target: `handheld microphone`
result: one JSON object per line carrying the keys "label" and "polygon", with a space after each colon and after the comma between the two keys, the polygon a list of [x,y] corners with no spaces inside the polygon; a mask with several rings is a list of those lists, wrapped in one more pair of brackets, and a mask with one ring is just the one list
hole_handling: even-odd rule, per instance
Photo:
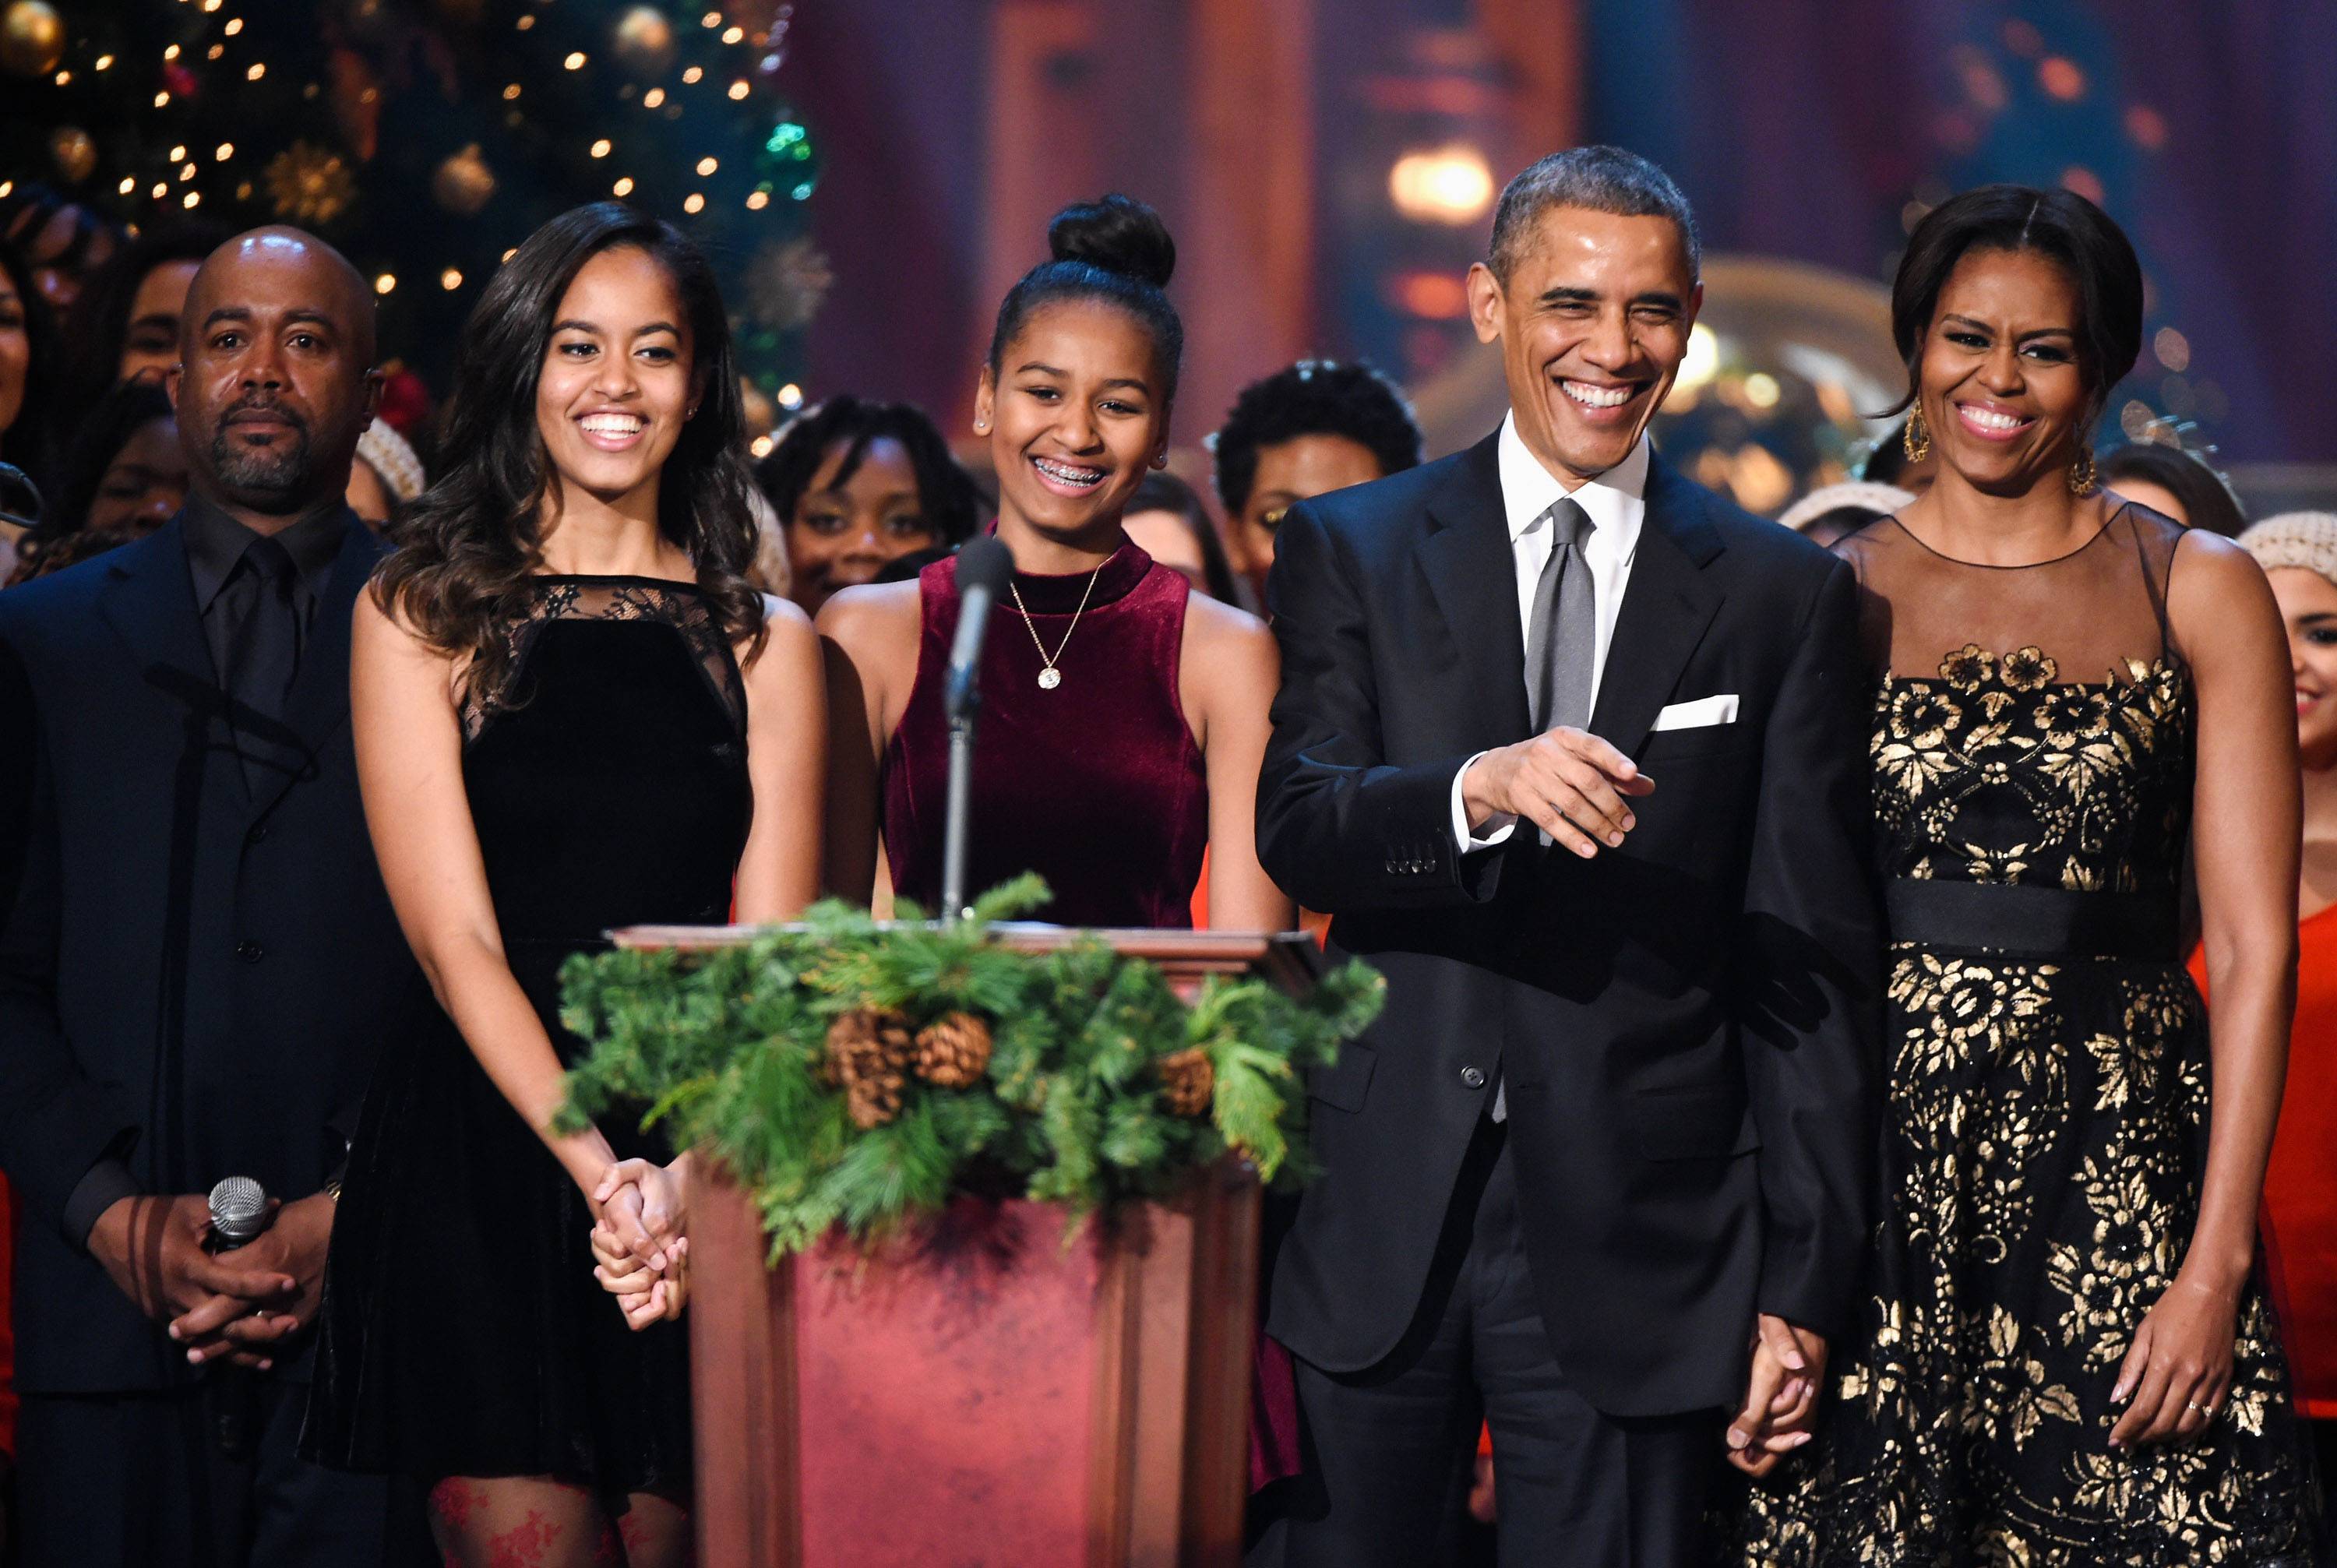
{"label": "handheld microphone", "polygon": [[218,1251],[232,1250],[254,1240],[268,1229],[271,1220],[265,1188],[257,1181],[249,1177],[231,1176],[218,1181],[209,1195],[209,1209]]}
{"label": "handheld microphone", "polygon": [[951,728],[941,915],[946,920],[961,919],[967,911],[964,888],[972,760],[976,712],[979,707],[978,666],[989,613],[1010,579],[1013,563],[1008,549],[992,535],[983,535],[963,548],[957,556],[956,582],[960,596],[960,613],[952,647],[944,691],[944,709]]}
{"label": "handheld microphone", "polygon": [[976,686],[979,655],[986,636],[987,619],[998,597],[1007,587],[1012,566],[1011,554],[993,535],[985,534],[966,544],[957,555],[956,583],[960,599],[960,612],[949,656],[945,691],[945,713],[953,722],[966,715],[979,700]]}

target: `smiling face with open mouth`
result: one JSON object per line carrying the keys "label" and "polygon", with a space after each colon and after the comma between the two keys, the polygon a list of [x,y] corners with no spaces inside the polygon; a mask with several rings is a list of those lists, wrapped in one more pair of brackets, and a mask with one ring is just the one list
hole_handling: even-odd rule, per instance
{"label": "smiling face with open mouth", "polygon": [[2077,327],[2081,311],[2076,282],[2061,266],[2039,252],[1976,249],[1959,260],[1939,297],[1923,349],[1920,372],[1921,414],[1942,461],[1979,491],[1998,495],[2019,495],[2070,463],[2091,411],[2092,393],[2078,355]]}
{"label": "smiling face with open mouth", "polygon": [[989,431],[999,485],[1002,525],[1027,527],[1051,542],[1083,550],[1110,548],[1100,534],[1114,528],[1148,469],[1163,457],[1168,438],[1168,407],[1159,390],[1162,374],[1153,341],[1141,321],[1106,300],[1064,299],[1034,309],[1002,354],[996,376],[985,368],[977,396],[976,424]]}
{"label": "smiling face with open mouth", "polygon": [[1533,241],[1521,250],[1505,279],[1482,262],[1472,268],[1468,280],[1472,320],[1481,341],[1501,343],[1511,412],[1525,446],[1569,487],[1608,471],[1629,455],[1676,380],[1701,297],[1680,229],[1667,217],[1618,215],[1556,204],[1536,216]]}
{"label": "smiling face with open mouth", "polygon": [[612,503],[648,487],[652,503],[660,474],[677,443],[696,394],[687,311],[673,281],[660,264],[640,248],[621,247],[596,254],[580,269],[561,299],[537,386],[537,426],[558,481]]}

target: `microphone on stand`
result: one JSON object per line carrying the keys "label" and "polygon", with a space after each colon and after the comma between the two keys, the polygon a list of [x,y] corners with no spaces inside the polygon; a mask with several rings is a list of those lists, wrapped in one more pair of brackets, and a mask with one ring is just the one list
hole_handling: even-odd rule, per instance
{"label": "microphone on stand", "polygon": [[26,528],[37,525],[44,509],[44,503],[38,488],[19,467],[0,462],[0,522]]}
{"label": "microphone on stand", "polygon": [[971,770],[976,716],[979,708],[978,667],[989,614],[1009,582],[1012,568],[1011,554],[992,534],[983,534],[963,547],[957,555],[956,582],[960,598],[959,618],[951,649],[944,689],[944,707],[951,735],[942,897],[942,918],[956,921],[969,913],[964,888]]}

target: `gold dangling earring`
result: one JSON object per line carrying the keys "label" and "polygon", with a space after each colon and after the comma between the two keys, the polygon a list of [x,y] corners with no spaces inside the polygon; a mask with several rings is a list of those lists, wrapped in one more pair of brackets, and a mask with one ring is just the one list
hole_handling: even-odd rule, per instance
{"label": "gold dangling earring", "polygon": [[2068,475],[2068,485],[2073,495],[2083,496],[2092,494],[2097,485],[2097,466],[2095,454],[2089,444],[2081,447],[2078,456],[2073,459]]}
{"label": "gold dangling earring", "polygon": [[1902,447],[1907,459],[1910,463],[1921,463],[1929,456],[1931,445],[1931,436],[1919,404],[1912,408],[1902,432]]}

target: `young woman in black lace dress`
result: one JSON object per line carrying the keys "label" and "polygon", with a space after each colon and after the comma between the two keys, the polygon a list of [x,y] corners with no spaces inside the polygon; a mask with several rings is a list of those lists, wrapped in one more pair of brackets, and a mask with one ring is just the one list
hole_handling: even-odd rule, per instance
{"label": "young woman in black lace dress", "polygon": [[[2097,485],[2088,432],[2139,348],[2143,283],[2132,248],[2107,216],[2075,194],[1996,186],[1943,202],[1914,231],[1894,289],[1894,328],[1911,374],[1911,456],[1937,453],[1939,476],[1926,495],[1837,545],[1859,570],[1877,690],[1871,751],[1892,949],[1882,1210],[1860,1331],[1833,1351],[1824,1400],[1791,1377],[1775,1407],[1739,1416],[1740,1468],[1776,1472],[1750,1491],[1723,1554],[1733,1563],[1831,1565],[2306,1563],[2313,1484],[2291,1408],[2288,1374],[2254,1271],[2256,1210],[2280,1095],[2293,975],[2298,813],[2291,681],[2282,623],[2261,571],[2234,545],[2125,502]],[[2205,1008],[2181,964],[2179,893],[2186,854],[2195,865],[2214,1006]]]}
{"label": "young woman in black lace dress", "polygon": [[557,1022],[560,964],[627,923],[780,918],[814,892],[825,716],[816,647],[802,612],[754,593],[742,575],[753,554],[738,385],[719,300],[704,260],[672,227],[607,203],[566,213],[531,237],[490,284],[469,327],[449,420],[445,477],[422,499],[359,611],[354,635],[352,712],[367,814],[393,902],[441,1007],[430,1026],[386,1049],[353,1149],[334,1233],[306,1449],[328,1464],[406,1475],[431,1487],[432,1524],[449,1564],[680,1564],[689,1558],[687,1329],[647,1302],[640,1332],[594,1280],[588,1235],[604,1223],[650,1270],[675,1269],[688,1190],[687,1161],[621,1118],[572,1135],[551,1128],[576,1041]]}

